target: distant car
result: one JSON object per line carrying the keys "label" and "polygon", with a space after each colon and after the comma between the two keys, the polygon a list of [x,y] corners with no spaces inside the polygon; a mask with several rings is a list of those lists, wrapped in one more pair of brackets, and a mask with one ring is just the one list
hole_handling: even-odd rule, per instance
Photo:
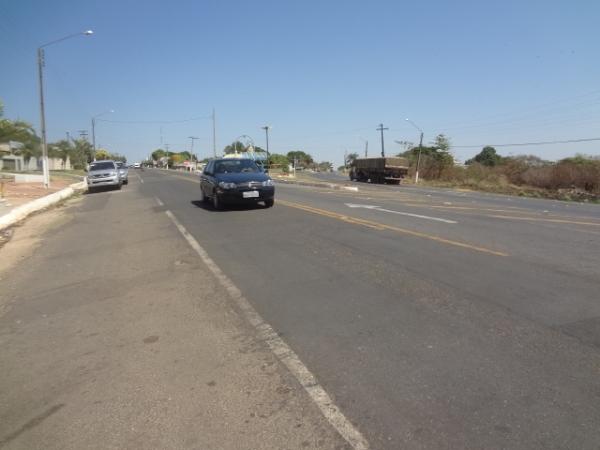
{"label": "distant car", "polygon": [[238,203],[254,203],[263,202],[267,208],[274,206],[274,196],[275,190],[274,185],[270,177],[250,159],[215,159],[208,163],[200,177],[200,199],[204,202],[211,200],[215,209],[221,209],[225,204]]}
{"label": "distant car", "polygon": [[135,169],[139,169],[141,167],[140,163],[134,163],[133,166]]}
{"label": "distant car", "polygon": [[111,160],[104,160],[102,161],[95,161],[90,163],[86,179],[89,192],[93,192],[96,188],[107,186],[115,187],[117,189],[121,189],[122,181],[119,171],[115,162]]}
{"label": "distant car", "polygon": [[116,162],[117,167],[123,184],[128,184],[128,169],[126,165],[122,162]]}

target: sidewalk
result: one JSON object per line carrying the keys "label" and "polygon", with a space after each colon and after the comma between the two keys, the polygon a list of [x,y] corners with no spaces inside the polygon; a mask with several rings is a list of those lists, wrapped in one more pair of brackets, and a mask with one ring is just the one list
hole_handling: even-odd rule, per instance
{"label": "sidewalk", "polygon": [[[332,428],[293,376],[289,373],[236,311],[236,305],[152,198],[141,196],[137,182],[120,191],[99,193],[72,200],[67,207],[33,217],[16,230],[12,240],[0,249],[0,366],[0,447],[10,449],[232,449],[349,449],[348,445]],[[40,235],[40,221],[47,220],[48,214],[56,216]],[[29,239],[42,239],[37,249],[26,247]]]}
{"label": "sidewalk", "polygon": [[3,193],[0,199],[0,216],[7,214],[13,209],[35,199],[40,198],[58,191],[67,187],[71,184],[77,182],[75,178],[71,180],[64,178],[52,178],[50,189],[46,189],[41,183],[15,183],[13,180],[3,179]]}

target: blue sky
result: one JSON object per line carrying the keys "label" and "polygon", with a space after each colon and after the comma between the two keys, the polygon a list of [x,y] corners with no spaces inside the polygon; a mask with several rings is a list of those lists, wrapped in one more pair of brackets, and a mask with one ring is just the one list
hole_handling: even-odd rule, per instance
{"label": "blue sky", "polygon": [[[101,117],[115,122],[97,122],[97,144],[126,155],[130,161],[139,160],[160,145],[161,133],[173,151],[189,149],[191,135],[201,138],[194,145],[201,157],[212,155],[212,124],[208,118],[179,123],[120,123],[116,122],[169,122],[209,116],[214,105],[217,115],[217,149],[221,149],[241,134],[250,135],[258,145],[264,146],[263,124],[271,125],[271,151],[281,153],[300,148],[320,160],[342,162],[344,151],[362,152],[367,138],[371,156],[381,151],[377,124],[382,123],[391,129],[385,133],[387,154],[403,150],[394,140],[418,141],[418,132],[404,120],[408,116],[424,130],[426,143],[444,131],[451,139],[455,156],[462,161],[479,151],[461,146],[575,139],[600,137],[600,67],[597,26],[600,15],[600,2],[592,0],[566,1],[336,1],[87,1],[0,0],[0,97],[5,105],[5,115],[39,124],[35,51],[39,45],[74,32],[93,29],[94,36],[74,38],[47,48],[45,76],[48,136],[51,141],[90,127],[91,116],[113,108],[115,113]],[[600,155],[600,141],[586,143],[497,148],[502,155],[532,153],[552,160],[580,152]]]}

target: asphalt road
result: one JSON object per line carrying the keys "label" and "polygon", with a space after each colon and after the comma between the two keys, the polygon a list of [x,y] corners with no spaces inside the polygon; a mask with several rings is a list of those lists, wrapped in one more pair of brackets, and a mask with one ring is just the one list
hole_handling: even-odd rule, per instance
{"label": "asphalt road", "polygon": [[358,193],[278,184],[276,206],[272,209],[236,208],[220,212],[198,203],[198,187],[194,176],[145,171],[142,193],[160,198],[310,368],[354,424],[364,433],[374,448],[579,448],[597,448],[600,441],[600,268],[600,208],[596,206],[443,190],[361,185]]}
{"label": "asphalt road", "polygon": [[[350,421],[363,433],[373,449],[598,449],[600,437],[600,206],[443,190],[357,184],[359,192],[277,184],[274,208],[236,207],[219,212],[200,202],[196,176],[148,169],[133,174],[131,202],[159,200],[193,236],[263,317],[298,355]],[[145,221],[145,212],[136,210],[138,223]]]}

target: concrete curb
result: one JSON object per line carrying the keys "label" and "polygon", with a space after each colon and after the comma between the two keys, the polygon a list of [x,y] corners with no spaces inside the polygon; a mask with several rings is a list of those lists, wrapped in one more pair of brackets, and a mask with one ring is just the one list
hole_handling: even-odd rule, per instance
{"label": "concrete curb", "polygon": [[274,177],[274,181],[279,182],[286,184],[294,184],[307,186],[318,187],[323,187],[332,189],[337,190],[345,190],[349,191],[358,192],[359,188],[355,186],[347,186],[334,183],[320,182],[314,182],[294,180],[275,178]]}
{"label": "concrete curb", "polygon": [[37,199],[20,206],[14,209],[4,216],[0,217],[0,231],[19,222],[34,212],[38,211],[53,205],[73,195],[77,191],[87,189],[87,183],[83,181],[81,182],[75,183],[66,188],[46,196]]}

